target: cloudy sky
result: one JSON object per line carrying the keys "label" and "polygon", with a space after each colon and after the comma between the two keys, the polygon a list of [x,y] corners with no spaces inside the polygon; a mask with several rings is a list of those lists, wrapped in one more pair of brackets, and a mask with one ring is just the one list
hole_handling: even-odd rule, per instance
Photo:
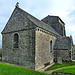
{"label": "cloudy sky", "polygon": [[[40,19],[40,20],[48,15],[53,15],[58,16],[65,22],[66,32],[67,37],[68,36],[72,35],[73,37],[74,43],[75,45],[75,0],[5,0],[7,1],[3,0],[0,0],[0,32],[1,33],[1,31],[2,31],[8,20],[11,14],[15,7],[16,2],[19,2],[19,7],[23,9],[39,19]],[[2,38],[1,34],[0,34],[0,45],[2,44]]]}

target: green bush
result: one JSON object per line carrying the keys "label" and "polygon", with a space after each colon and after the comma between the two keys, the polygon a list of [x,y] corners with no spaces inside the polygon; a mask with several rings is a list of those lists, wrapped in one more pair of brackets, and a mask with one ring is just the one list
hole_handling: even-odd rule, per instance
{"label": "green bush", "polygon": [[0,57],[2,57],[2,50],[0,53]]}

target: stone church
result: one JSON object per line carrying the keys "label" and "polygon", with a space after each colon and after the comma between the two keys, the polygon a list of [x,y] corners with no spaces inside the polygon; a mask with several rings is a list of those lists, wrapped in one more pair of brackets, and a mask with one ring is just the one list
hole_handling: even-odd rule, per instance
{"label": "stone church", "polygon": [[66,36],[65,25],[65,23],[59,18],[61,17],[55,16],[51,16],[49,15],[41,20],[38,19],[33,16],[22,9],[20,8],[18,4],[16,4],[16,6],[14,10],[7,23],[2,32],[2,46],[3,52],[2,57],[2,61],[7,62],[12,64],[16,64],[20,66],[24,66],[24,67],[37,70],[41,68],[45,67],[55,62],[61,63],[62,62],[67,61],[71,61],[72,59],[73,43],[72,36]]}

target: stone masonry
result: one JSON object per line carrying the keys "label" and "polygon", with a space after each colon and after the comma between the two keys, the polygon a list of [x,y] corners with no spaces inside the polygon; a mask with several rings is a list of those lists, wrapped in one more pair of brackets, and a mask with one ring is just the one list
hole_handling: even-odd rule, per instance
{"label": "stone masonry", "polygon": [[44,22],[49,25],[57,32],[62,36],[66,36],[65,29],[65,23],[57,16],[49,16],[49,15],[43,19],[41,20]]}
{"label": "stone masonry", "polygon": [[[8,62],[9,63],[16,64],[20,66],[26,67],[26,68],[38,70],[45,67],[49,65],[55,61],[60,61],[58,62],[62,61],[61,62],[63,61],[58,59],[61,55],[62,57],[61,59],[65,60],[64,61],[68,60],[69,62],[72,58],[71,59],[72,55],[72,44],[73,46],[72,41],[73,43],[72,39],[68,39],[68,41],[70,42],[66,43],[67,49],[65,47],[64,51],[60,46],[60,48],[59,50],[60,42],[56,40],[59,39],[60,41],[60,37],[63,41],[63,37],[67,38],[66,36],[65,29],[65,25],[63,21],[59,18],[54,16],[56,18],[52,18],[49,16],[46,18],[45,18],[41,21],[36,18],[20,8],[19,9],[19,5],[17,4],[12,14],[7,23],[2,32],[2,48],[3,52],[2,57],[2,61]],[[64,47],[63,44],[66,42],[61,41],[62,45],[62,47]],[[17,34],[16,37],[15,39],[15,34]],[[17,47],[14,46],[16,43]],[[47,22],[46,20],[47,18]],[[52,23],[51,21],[52,19]]]}

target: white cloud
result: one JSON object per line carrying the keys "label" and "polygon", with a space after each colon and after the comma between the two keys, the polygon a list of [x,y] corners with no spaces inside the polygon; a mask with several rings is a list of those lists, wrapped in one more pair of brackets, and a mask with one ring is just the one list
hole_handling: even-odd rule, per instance
{"label": "white cloud", "polygon": [[6,23],[12,12],[15,7],[16,2],[18,1],[20,4],[19,4],[21,8],[25,10],[26,11],[27,11],[34,16],[40,19],[41,19],[48,15],[55,15],[60,17],[65,23],[67,35],[68,35],[72,34],[73,36],[74,42],[75,44],[75,37],[74,39],[75,35],[74,36],[75,29],[74,31],[75,25],[74,26],[75,22],[75,16],[74,18],[75,14],[75,1],[73,0],[16,0],[12,1],[14,0],[10,0],[4,1],[6,0],[0,0],[0,11],[1,9],[0,14],[0,32],[4,27],[4,26]]}
{"label": "white cloud", "polygon": [[53,8],[51,14],[56,15],[57,15],[64,21],[66,25],[65,24],[66,28],[67,35],[71,35],[70,34],[74,37],[73,38],[75,44],[75,33],[74,35],[75,31],[75,1],[73,0],[53,0],[53,2],[52,2],[54,6],[51,7]]}

